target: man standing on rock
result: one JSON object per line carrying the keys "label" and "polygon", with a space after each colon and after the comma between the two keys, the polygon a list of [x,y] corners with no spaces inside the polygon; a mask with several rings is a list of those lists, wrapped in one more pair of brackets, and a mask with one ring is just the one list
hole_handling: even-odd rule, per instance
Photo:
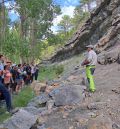
{"label": "man standing on rock", "polygon": [[88,52],[86,59],[82,62],[82,64],[80,65],[85,66],[86,66],[86,74],[89,84],[89,89],[91,92],[95,92],[96,88],[95,87],[94,79],[93,75],[96,67],[97,61],[97,55],[93,49],[95,47],[93,45],[89,45],[86,47]]}

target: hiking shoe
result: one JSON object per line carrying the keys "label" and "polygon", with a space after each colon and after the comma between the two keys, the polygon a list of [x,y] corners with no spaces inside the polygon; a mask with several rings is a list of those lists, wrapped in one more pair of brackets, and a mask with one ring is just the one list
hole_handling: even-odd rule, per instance
{"label": "hiking shoe", "polygon": [[97,90],[90,90],[91,93],[93,93]]}

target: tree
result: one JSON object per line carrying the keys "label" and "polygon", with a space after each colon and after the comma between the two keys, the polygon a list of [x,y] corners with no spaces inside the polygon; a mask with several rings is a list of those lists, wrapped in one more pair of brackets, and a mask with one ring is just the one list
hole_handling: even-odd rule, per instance
{"label": "tree", "polygon": [[65,14],[62,18],[62,19],[58,25],[59,29],[59,31],[64,33],[66,37],[67,36],[68,36],[70,29],[72,29],[72,24],[70,16],[66,15]]}
{"label": "tree", "polygon": [[92,9],[91,3],[95,0],[80,0],[80,6],[84,8],[83,9],[87,12],[90,12]]}
{"label": "tree", "polygon": [[55,16],[60,13],[60,11],[59,7],[53,4],[52,0],[45,0],[47,1],[41,0],[31,0],[27,1],[23,0],[16,0],[17,2],[18,10],[17,10],[20,16],[21,25],[20,26],[20,30],[21,39],[26,40],[24,39],[29,39],[30,44],[29,47],[30,51],[31,49],[31,53],[32,61],[35,57],[35,47],[37,44],[37,39],[41,40],[44,37],[46,37],[52,24],[52,21]]}
{"label": "tree", "polygon": [[[9,57],[11,56],[11,59],[13,56],[13,60],[14,60],[19,57],[22,62],[27,59],[29,61],[39,57],[41,53],[42,49],[40,49],[40,47],[43,48],[44,45],[41,45],[41,43],[43,44],[42,40],[47,39],[47,38],[50,32],[51,34],[50,27],[51,27],[53,18],[54,18],[60,13],[60,9],[59,6],[55,5],[52,0],[15,0],[15,3],[11,2],[10,5],[9,10],[8,7],[5,7],[5,0],[0,0],[2,1],[0,5],[0,41],[2,53]],[[9,23],[9,21],[7,12],[11,10],[12,9],[13,9],[19,14],[20,20],[16,23],[12,23],[10,26],[12,27],[8,27]],[[14,56],[13,54],[14,52]]]}
{"label": "tree", "polygon": [[82,25],[82,22],[83,24],[88,17],[89,17],[89,13],[88,12],[84,12],[82,8],[80,6],[76,6],[76,7],[74,11],[74,17],[72,18],[72,22],[74,26],[74,28],[75,30]]}

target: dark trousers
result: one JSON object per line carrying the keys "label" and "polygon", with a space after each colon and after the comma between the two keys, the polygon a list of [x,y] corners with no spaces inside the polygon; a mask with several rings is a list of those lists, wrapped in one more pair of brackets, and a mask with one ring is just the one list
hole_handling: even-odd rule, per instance
{"label": "dark trousers", "polygon": [[2,77],[0,75],[0,81],[2,84]]}
{"label": "dark trousers", "polygon": [[9,92],[5,86],[0,82],[0,91],[2,94],[6,102],[7,111],[10,111],[12,108],[11,100],[11,96]]}
{"label": "dark trousers", "polygon": [[35,79],[37,82],[38,77],[38,73],[35,73]]}
{"label": "dark trousers", "polygon": [[33,73],[31,76],[31,84],[33,82],[35,74]]}

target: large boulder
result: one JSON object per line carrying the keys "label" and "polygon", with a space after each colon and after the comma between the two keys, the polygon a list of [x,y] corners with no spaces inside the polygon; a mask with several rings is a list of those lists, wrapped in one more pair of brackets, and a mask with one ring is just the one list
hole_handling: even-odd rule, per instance
{"label": "large boulder", "polygon": [[119,61],[119,60],[120,46],[118,46],[116,47],[111,49],[107,51],[105,51],[99,54],[98,57],[98,63],[101,64],[108,64],[113,63]]}
{"label": "large boulder", "polygon": [[28,106],[41,107],[45,107],[47,102],[48,100],[49,102],[49,98],[48,94],[44,93],[40,93],[42,94],[38,96],[33,99],[32,99],[30,103],[28,103]]}
{"label": "large boulder", "polygon": [[35,81],[31,84],[31,86],[37,96],[41,95],[40,94],[40,92],[44,92],[47,86],[46,83],[42,83]]}
{"label": "large boulder", "polygon": [[51,92],[50,93],[49,95],[53,98],[55,102],[55,106],[60,106],[71,105],[76,104],[82,102],[83,98],[84,98],[84,94],[83,94],[80,86],[62,86],[60,87],[55,89]]}
{"label": "large boulder", "polygon": [[33,106],[27,106],[29,107],[25,107],[22,109],[34,115],[37,115],[46,110],[46,108],[45,107],[41,108],[43,107],[40,108],[37,108]]}
{"label": "large boulder", "polygon": [[37,118],[38,117],[26,111],[21,109],[22,110],[20,110],[8,120],[4,122],[3,127],[7,129],[30,129],[31,126],[36,122]]}

